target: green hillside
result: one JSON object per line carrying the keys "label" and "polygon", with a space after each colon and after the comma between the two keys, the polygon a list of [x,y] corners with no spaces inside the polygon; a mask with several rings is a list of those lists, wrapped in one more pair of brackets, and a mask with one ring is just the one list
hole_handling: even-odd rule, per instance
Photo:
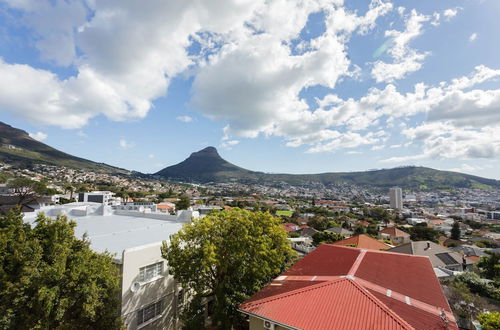
{"label": "green hillside", "polygon": [[172,180],[180,180],[188,182],[229,182],[252,183],[270,183],[283,182],[293,185],[304,185],[312,183],[332,184],[341,183],[347,183],[378,188],[386,188],[394,186],[398,186],[406,188],[423,190],[431,189],[472,188],[489,189],[500,188],[500,181],[455,172],[443,171],[422,167],[403,167],[370,171],[311,174],[269,174],[247,170],[230,163],[221,158],[216,149],[211,146],[193,154],[190,157],[178,164],[166,168],[156,173],[156,176]]}
{"label": "green hillside", "polygon": [[94,162],[81,158],[73,156],[55,149],[30,137],[28,133],[22,130],[13,127],[0,121],[0,161],[20,166],[28,166],[39,163],[59,166],[63,166],[81,169],[85,169],[109,173],[128,173],[128,171],[101,163]]}

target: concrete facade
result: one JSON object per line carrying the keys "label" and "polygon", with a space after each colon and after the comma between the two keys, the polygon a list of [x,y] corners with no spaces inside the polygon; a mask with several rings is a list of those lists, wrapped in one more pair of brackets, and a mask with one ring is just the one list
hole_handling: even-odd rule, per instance
{"label": "concrete facade", "polygon": [[[161,242],[147,245],[124,250],[122,256],[122,305],[121,314],[125,325],[129,330],[142,329],[177,329],[178,323],[178,308],[177,300],[178,288],[173,277],[169,275],[166,260],[161,257]],[[140,274],[140,269],[149,265],[153,265],[158,263],[163,263],[163,270],[161,274],[145,281],[141,281]],[[145,322],[140,322],[138,314],[146,308],[161,301],[161,312]]]}
{"label": "concrete facade", "polygon": [[393,187],[395,188],[390,188],[389,194],[390,200],[390,207],[392,208],[401,210],[403,208],[402,189],[397,187]]}

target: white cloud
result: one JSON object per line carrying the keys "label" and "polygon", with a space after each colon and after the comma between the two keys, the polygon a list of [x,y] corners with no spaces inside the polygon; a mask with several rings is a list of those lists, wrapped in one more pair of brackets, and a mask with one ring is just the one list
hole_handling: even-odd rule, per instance
{"label": "white cloud", "polygon": [[[171,79],[185,70],[194,62],[188,55],[187,47],[191,44],[190,36],[200,31],[209,31],[216,34],[230,33],[235,39],[245,26],[245,22],[251,18],[257,7],[262,6],[262,1],[244,0],[224,1],[174,1],[152,0],[146,3],[130,0],[116,2],[108,1],[88,1],[84,3],[76,1],[11,1],[7,3],[22,13],[24,24],[32,30],[42,57],[61,65],[73,64],[77,74],[72,77],[62,79],[49,71],[0,61],[0,85],[9,87],[0,92],[0,109],[34,122],[59,126],[65,128],[80,128],[95,116],[102,114],[112,120],[124,120],[146,116],[154,99],[164,96]],[[80,49],[81,55],[76,54],[75,49]],[[90,20],[82,22],[82,17]]]}
{"label": "white cloud", "polygon": [[176,117],[177,120],[185,123],[188,123],[193,121],[193,118],[189,116],[180,116]]}
{"label": "white cloud", "polygon": [[477,33],[472,33],[469,38],[469,41],[472,42],[476,40],[478,36]]}
{"label": "white cloud", "polygon": [[155,158],[155,155],[153,154],[149,154],[148,157],[148,158],[152,159]]}
{"label": "white cloud", "polygon": [[78,1],[59,1],[37,0],[9,0],[5,1],[12,7],[22,11],[21,21],[34,32],[35,46],[41,55],[42,59],[52,61],[56,64],[66,66],[72,64],[76,57],[75,32],[78,27],[86,22],[86,18],[88,11],[85,3]]}
{"label": "white cloud", "polygon": [[41,142],[42,141],[44,141],[48,136],[48,135],[42,132],[39,132],[35,133],[30,133],[29,136],[34,139]]}
{"label": "white cloud", "polygon": [[430,16],[419,14],[414,8],[406,19],[405,31],[390,30],[385,32],[386,37],[392,38],[392,46],[386,51],[393,59],[393,63],[388,63],[381,61],[376,61],[373,65],[371,75],[378,82],[391,82],[395,80],[404,78],[408,74],[420,70],[426,57],[429,55],[429,52],[418,53],[417,51],[409,47],[409,43],[423,33],[422,29],[423,23],[430,20]]}
{"label": "white cloud", "polygon": [[444,17],[448,20],[456,16],[459,8],[448,8],[450,9],[446,9],[443,13]]}
{"label": "white cloud", "polygon": [[[320,2],[283,2],[277,1],[261,12],[254,24],[256,29],[262,33],[248,35],[234,43],[224,45],[219,53],[213,56],[200,69],[194,80],[191,104],[212,119],[229,123],[227,134],[246,137],[255,137],[259,134],[282,136],[292,141],[288,145],[307,143],[321,137],[330,138],[339,133],[329,130],[320,130],[324,125],[319,117],[311,112],[308,104],[298,96],[304,88],[319,85],[333,89],[341,77],[353,75],[345,44],[353,32],[365,33],[374,26],[375,19],[392,8],[390,4],[374,1],[364,16],[359,16],[346,10],[340,6],[324,6],[326,30],[323,34],[309,41],[298,54],[294,54],[289,41],[296,38],[306,23],[308,15],[321,9]],[[277,14],[287,12],[287,15]]]}
{"label": "white cloud", "polygon": [[122,138],[120,138],[119,141],[119,147],[122,149],[128,149],[134,147],[135,144],[133,143],[128,142],[126,139]]}
{"label": "white cloud", "polygon": [[457,167],[448,169],[449,171],[460,172],[468,173],[473,174],[479,174],[480,172],[481,171],[488,168],[491,168],[491,165],[488,164],[479,166],[480,165],[472,165],[464,163],[459,167]]}
{"label": "white cloud", "polygon": [[240,141],[238,140],[223,140],[220,145],[220,147],[228,150],[232,149],[232,147],[238,144],[239,144]]}
{"label": "white cloud", "polygon": [[82,138],[87,138],[88,136],[84,131],[80,130],[76,133],[77,135],[78,136]]}

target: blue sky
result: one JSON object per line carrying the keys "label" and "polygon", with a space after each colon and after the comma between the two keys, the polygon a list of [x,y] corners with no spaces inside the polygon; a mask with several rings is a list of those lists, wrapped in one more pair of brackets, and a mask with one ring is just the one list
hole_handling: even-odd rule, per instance
{"label": "blue sky", "polygon": [[0,0],[0,120],[25,130],[44,142],[63,151],[92,160],[150,173],[183,160],[192,152],[210,145],[217,147],[224,158],[244,168],[268,172],[313,173],[335,171],[353,171],[409,165],[420,165],[500,179],[500,43],[498,39],[500,2],[495,0],[350,1],[332,0],[288,1],[148,1],[126,0],[120,1]]}

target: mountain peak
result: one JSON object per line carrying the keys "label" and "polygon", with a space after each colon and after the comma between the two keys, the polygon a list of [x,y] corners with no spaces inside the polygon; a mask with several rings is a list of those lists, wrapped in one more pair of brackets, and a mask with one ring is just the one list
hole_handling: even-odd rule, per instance
{"label": "mountain peak", "polygon": [[191,154],[192,156],[195,155],[215,155],[220,156],[216,148],[212,146],[209,146],[203,149],[198,151]]}
{"label": "mountain peak", "polygon": [[243,174],[252,173],[250,171],[243,169],[228,162],[221,157],[215,147],[210,146],[193,153],[186,159],[182,162],[172,166],[170,166],[156,173],[158,175],[167,178],[174,178],[205,181],[215,181],[215,178],[220,175],[229,175],[232,177],[237,177]]}

